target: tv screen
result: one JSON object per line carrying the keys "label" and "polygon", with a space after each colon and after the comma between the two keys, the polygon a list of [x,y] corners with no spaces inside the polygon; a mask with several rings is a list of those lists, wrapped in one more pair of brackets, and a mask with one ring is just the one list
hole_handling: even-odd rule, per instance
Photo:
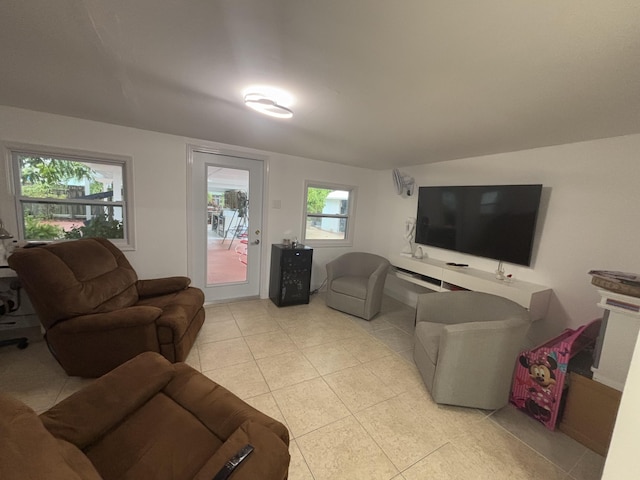
{"label": "tv screen", "polygon": [[542,184],[529,185],[452,186],[419,187],[419,192],[416,231],[416,243],[527,266],[530,265]]}

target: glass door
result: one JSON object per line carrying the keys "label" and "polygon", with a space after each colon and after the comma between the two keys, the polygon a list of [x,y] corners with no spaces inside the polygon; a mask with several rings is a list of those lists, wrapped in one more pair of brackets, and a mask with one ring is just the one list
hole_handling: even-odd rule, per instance
{"label": "glass door", "polygon": [[190,274],[193,284],[204,290],[207,301],[221,300],[259,295],[259,286],[262,244],[261,239],[263,165],[261,161],[194,149],[191,153],[191,225]]}

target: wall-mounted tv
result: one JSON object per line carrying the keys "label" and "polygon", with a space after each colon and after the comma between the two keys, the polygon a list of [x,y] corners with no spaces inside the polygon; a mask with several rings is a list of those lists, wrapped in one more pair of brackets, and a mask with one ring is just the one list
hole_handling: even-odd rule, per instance
{"label": "wall-mounted tv", "polygon": [[538,212],[542,188],[540,184],[526,185],[437,186],[420,187],[419,191],[416,230],[416,243],[527,266],[530,265]]}

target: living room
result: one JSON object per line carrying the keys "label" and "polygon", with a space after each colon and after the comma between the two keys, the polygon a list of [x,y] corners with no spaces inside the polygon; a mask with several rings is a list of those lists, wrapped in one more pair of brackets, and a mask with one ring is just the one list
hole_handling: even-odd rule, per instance
{"label": "living room", "polygon": [[[378,170],[340,165],[316,160],[61,116],[0,106],[0,125],[7,143],[37,145],[133,156],[135,165],[134,188],[135,202],[136,244],[146,246],[126,254],[141,276],[148,278],[187,273],[187,172],[186,145],[194,144],[268,158],[269,173],[266,181],[263,242],[267,245],[281,242],[287,232],[301,232],[303,217],[304,181],[309,180],[352,185],[358,188],[353,247],[317,248],[314,253],[311,289],[319,287],[325,278],[324,263],[349,250],[368,251],[386,256],[402,251],[406,218],[416,216],[417,197],[401,197],[396,194],[390,169]],[[640,260],[626,253],[633,251],[634,239],[640,228],[632,221],[637,195],[636,181],[640,168],[635,158],[640,146],[640,134],[401,168],[414,177],[417,185],[541,183],[544,187],[531,269],[510,264],[507,271],[518,279],[545,285],[554,289],[547,318],[535,324],[532,342],[539,343],[567,327],[574,328],[600,316],[597,290],[591,286],[588,272],[593,269],[640,271]],[[480,270],[495,271],[498,261],[435,250],[432,257],[448,261],[464,262]],[[6,225],[15,230],[14,201],[8,189],[4,189],[0,213]],[[263,299],[268,296],[268,258],[264,258],[260,294]],[[270,208],[274,200],[279,200],[282,208]],[[171,222],[171,235],[166,232],[167,219]]]}
{"label": "living room", "polygon": [[[188,175],[187,149],[195,145],[264,161],[265,169],[260,299],[268,298],[269,276],[269,246],[292,234],[302,236],[305,181],[336,183],[357,187],[353,245],[314,249],[311,289],[320,288],[325,278],[325,263],[348,251],[367,251],[387,257],[402,250],[406,218],[416,216],[417,198],[396,195],[390,166],[356,166],[247,146],[242,141],[226,142],[178,133],[162,133],[151,128],[135,128],[107,119],[101,121],[79,118],[71,112],[60,116],[34,104],[22,108],[7,100],[0,107],[0,139],[4,146],[27,145],[131,157],[133,164],[133,205],[135,217],[135,249],[125,252],[141,279],[190,274],[189,257]],[[603,315],[596,289],[590,285],[589,270],[596,269],[640,272],[640,259],[635,253],[640,226],[635,219],[640,194],[636,185],[640,175],[640,129],[636,112],[635,128],[608,135],[588,135],[557,143],[539,144],[533,136],[526,147],[490,153],[479,148],[473,153],[441,161],[410,162],[398,165],[402,172],[413,177],[417,185],[447,185],[539,183],[544,186],[531,267],[507,265],[507,272],[515,279],[547,285],[553,292],[546,317],[535,323],[529,334],[530,346],[545,340],[566,328],[574,328]],[[429,258],[466,263],[477,269],[493,272],[497,267],[496,261],[426,248]],[[0,188],[0,217],[9,231],[18,232],[14,198],[10,187]],[[387,294],[413,307],[416,295],[401,280],[388,277]],[[9,186],[8,162],[1,162],[0,181]],[[588,95],[582,99],[585,111],[592,107]],[[473,135],[480,137],[484,134],[481,124]],[[633,389],[640,379],[629,378]],[[636,418],[621,419],[631,424]]]}

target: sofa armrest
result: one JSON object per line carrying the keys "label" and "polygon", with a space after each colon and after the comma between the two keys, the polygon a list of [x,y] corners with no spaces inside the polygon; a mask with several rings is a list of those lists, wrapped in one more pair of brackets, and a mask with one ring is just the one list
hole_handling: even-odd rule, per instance
{"label": "sofa armrest", "polygon": [[150,306],[135,306],[111,312],[80,316],[59,322],[48,329],[46,335],[47,342],[52,352],[69,375],[85,377],[99,377],[125,362],[146,351],[160,351],[157,323],[162,313],[161,308]]}
{"label": "sofa armrest", "polygon": [[174,365],[177,374],[166,386],[163,391],[177,403],[190,412],[220,439],[226,440],[245,422],[249,420],[262,425],[272,431],[287,445],[289,444],[289,432],[283,424],[257,410],[224,388],[183,362]]}
{"label": "sofa armrest", "polygon": [[260,479],[283,480],[287,478],[290,456],[287,445],[271,430],[260,424],[250,421],[246,421],[234,432],[210,458],[195,476],[193,480],[211,480],[214,476],[224,465],[230,459],[242,448],[249,443],[254,447],[253,452],[239,465],[232,475],[233,480],[251,480]]}
{"label": "sofa armrest", "polygon": [[161,316],[162,312],[161,308],[150,306],[133,306],[108,312],[77,316],[55,324],[55,328],[67,334],[91,332],[123,328],[134,327],[147,324],[153,324],[155,320]]}
{"label": "sofa armrest", "polygon": [[82,449],[88,446],[124,420],[128,416],[138,409],[163,388],[175,374],[175,369],[165,358],[155,352],[145,352],[123,364],[59,403],[39,416],[46,428],[56,437],[70,442]]}
{"label": "sofa armrest", "polygon": [[160,278],[154,279],[138,280],[136,286],[139,296],[142,297],[158,296],[171,293],[182,290],[188,287],[191,282],[190,278],[182,276],[176,276],[172,277]]}

